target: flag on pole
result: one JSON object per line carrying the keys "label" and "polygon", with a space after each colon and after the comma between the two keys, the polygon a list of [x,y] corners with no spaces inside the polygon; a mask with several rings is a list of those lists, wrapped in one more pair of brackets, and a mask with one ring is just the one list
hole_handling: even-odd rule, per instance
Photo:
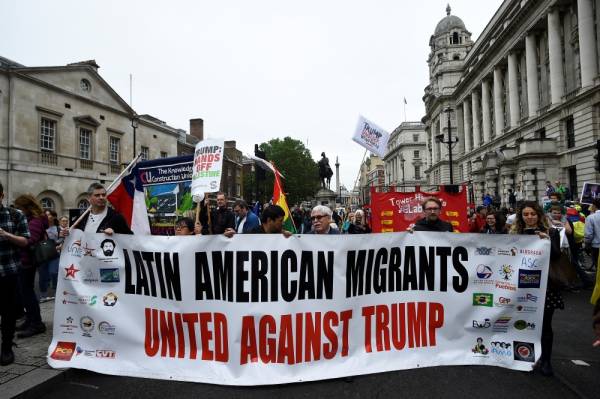
{"label": "flag on pole", "polygon": [[107,193],[107,198],[110,202],[115,210],[119,212],[125,219],[128,225],[134,234],[145,235],[151,235],[142,182],[138,175],[138,167],[134,163],[128,173],[124,173],[119,181],[114,183],[109,189]]}
{"label": "flag on pole", "polygon": [[297,232],[293,223],[289,209],[287,203],[285,195],[283,188],[281,184],[280,174],[273,164],[273,168],[275,171],[274,175],[275,177],[273,191],[273,204],[280,206],[284,210],[285,214],[283,224],[283,228],[293,233]]}
{"label": "flag on pole", "polygon": [[362,116],[359,116],[354,135],[351,139],[361,145],[373,153],[383,158],[387,151],[387,145],[389,138],[389,133]]}

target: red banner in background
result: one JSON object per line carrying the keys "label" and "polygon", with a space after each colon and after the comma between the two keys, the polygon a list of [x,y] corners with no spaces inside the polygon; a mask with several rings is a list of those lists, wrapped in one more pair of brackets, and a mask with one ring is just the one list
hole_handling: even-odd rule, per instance
{"label": "red banner in background", "polygon": [[439,198],[442,202],[441,219],[450,222],[453,226],[455,231],[464,232],[469,232],[467,208],[467,188],[463,185],[458,193],[445,191],[429,192],[422,191],[417,187],[415,192],[376,192],[375,188],[371,188],[371,227],[373,232],[399,232],[404,231],[412,224],[423,217],[421,202],[426,198],[431,196]]}

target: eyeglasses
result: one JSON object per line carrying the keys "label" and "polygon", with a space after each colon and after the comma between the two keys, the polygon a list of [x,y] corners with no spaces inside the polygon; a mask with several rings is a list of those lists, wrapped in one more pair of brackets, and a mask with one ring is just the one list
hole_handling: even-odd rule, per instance
{"label": "eyeglasses", "polygon": [[313,215],[315,216],[311,216],[310,219],[311,221],[320,220],[328,215]]}
{"label": "eyeglasses", "polygon": [[441,209],[438,207],[431,207],[429,208],[424,208],[425,211],[430,212],[438,211]]}
{"label": "eyeglasses", "polygon": [[182,225],[177,225],[175,226],[175,230],[179,230],[184,229],[189,227],[185,224],[180,224]]}

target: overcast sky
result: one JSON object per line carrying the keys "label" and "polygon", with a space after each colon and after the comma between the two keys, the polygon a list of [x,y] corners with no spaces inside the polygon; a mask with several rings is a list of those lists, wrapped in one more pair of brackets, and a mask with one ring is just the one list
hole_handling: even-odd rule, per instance
{"label": "overcast sky", "polygon": [[[51,0],[0,0],[0,55],[28,66],[63,65],[93,58],[100,66],[99,74],[129,103],[129,75],[133,74],[133,107],[140,114],[150,114],[175,127],[189,130],[189,118],[204,118],[206,136],[237,140],[237,147],[245,153],[253,152],[254,144],[289,135],[306,143],[316,161],[324,150],[334,170],[335,157],[339,155],[341,182],[350,189],[354,184],[364,152],[363,148],[351,140],[359,113],[390,132],[404,120],[403,97],[407,99],[406,119],[417,122],[424,115],[423,92],[428,82],[428,43],[437,23],[445,16],[446,1],[352,0],[265,1],[261,0],[195,1]],[[459,1],[451,2],[452,14],[461,17],[475,41],[503,1]]]}

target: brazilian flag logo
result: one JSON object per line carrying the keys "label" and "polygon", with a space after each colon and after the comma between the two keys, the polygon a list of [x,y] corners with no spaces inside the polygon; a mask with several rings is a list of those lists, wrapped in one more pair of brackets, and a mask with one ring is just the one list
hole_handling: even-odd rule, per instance
{"label": "brazilian flag logo", "polygon": [[493,294],[485,293],[474,293],[473,296],[473,306],[480,306],[493,307]]}

